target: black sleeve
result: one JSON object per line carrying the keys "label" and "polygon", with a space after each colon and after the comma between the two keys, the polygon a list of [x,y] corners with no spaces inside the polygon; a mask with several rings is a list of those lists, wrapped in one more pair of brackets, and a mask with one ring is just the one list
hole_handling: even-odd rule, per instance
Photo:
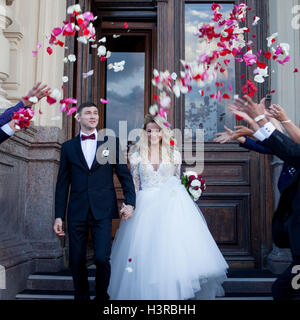
{"label": "black sleeve", "polygon": [[272,150],[274,155],[278,156],[281,159],[288,164],[292,166],[296,169],[300,169],[300,145],[295,142],[290,138],[279,131],[275,130],[271,136],[260,143]]}
{"label": "black sleeve", "polygon": [[9,138],[11,137],[8,135],[0,128],[0,144],[5,141]]}
{"label": "black sleeve", "polygon": [[118,162],[114,165],[117,176],[121,184],[122,188],[125,198],[125,204],[131,205],[135,207],[136,198],[135,189],[132,177],[129,169],[128,168],[127,164],[124,164],[125,160],[123,155],[119,153],[119,139],[117,139],[116,148],[116,155],[117,157],[116,162]]}
{"label": "black sleeve", "polygon": [[69,190],[70,182],[71,181],[70,176],[68,160],[66,149],[66,145],[64,144],[63,143],[61,150],[60,165],[58,174],[57,179],[55,195],[55,218],[59,218],[64,219],[66,210]]}

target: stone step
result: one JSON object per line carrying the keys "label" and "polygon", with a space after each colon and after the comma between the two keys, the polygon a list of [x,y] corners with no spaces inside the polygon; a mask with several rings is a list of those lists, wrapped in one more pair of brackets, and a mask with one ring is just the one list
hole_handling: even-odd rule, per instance
{"label": "stone step", "polygon": [[[26,290],[16,295],[16,300],[74,300],[73,291],[52,290]],[[242,293],[230,294],[226,293],[225,297],[219,297],[215,300],[274,300],[269,294],[260,294]],[[91,295],[91,299],[94,299],[95,294],[92,290]]]}
{"label": "stone step", "polygon": [[[218,298],[217,300],[272,300],[271,293],[271,289],[272,285],[275,280],[275,276],[271,273],[267,271],[249,270],[230,270],[228,273],[228,279],[223,284],[225,292],[225,297]],[[73,300],[73,283],[70,270],[67,269],[57,273],[42,273],[30,275],[27,280],[27,288],[16,296],[16,299],[29,300]],[[95,265],[88,266],[89,281],[91,293],[93,297],[95,286]]]}
{"label": "stone step", "polygon": [[[223,284],[224,289],[226,293],[271,293],[271,287],[276,278],[228,278]],[[50,290],[69,291],[73,291],[73,282],[71,276],[49,275],[43,275],[38,274],[34,275],[29,275],[27,282],[27,289],[34,290]],[[89,280],[90,288],[92,291],[95,287],[95,276],[89,276],[88,280]]]}

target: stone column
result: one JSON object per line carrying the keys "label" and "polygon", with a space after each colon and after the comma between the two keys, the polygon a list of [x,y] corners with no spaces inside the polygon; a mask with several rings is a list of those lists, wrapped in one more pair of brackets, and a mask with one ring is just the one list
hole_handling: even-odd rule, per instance
{"label": "stone column", "polygon": [[3,82],[6,81],[9,76],[10,54],[10,45],[8,40],[4,36],[3,32],[8,26],[12,24],[11,11],[7,4],[6,0],[0,0],[0,49],[1,47],[0,54],[0,109],[5,109],[12,105],[7,99],[7,93],[2,87]]}
{"label": "stone column", "polygon": [[3,86],[2,86],[7,93],[8,94],[7,98],[14,104],[18,102],[25,93],[20,91],[21,81],[22,53],[20,49],[21,45],[21,41],[24,36],[24,31],[17,18],[19,7],[17,2],[13,2],[11,6],[11,10],[13,13],[13,23],[4,31],[4,35],[10,43],[10,62],[9,66],[10,70],[8,79],[4,82]]}

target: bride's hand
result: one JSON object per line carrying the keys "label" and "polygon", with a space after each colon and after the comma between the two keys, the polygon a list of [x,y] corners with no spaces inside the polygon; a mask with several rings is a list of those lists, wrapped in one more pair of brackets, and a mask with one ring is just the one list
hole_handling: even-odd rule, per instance
{"label": "bride's hand", "polygon": [[123,205],[121,210],[120,211],[121,217],[125,219],[123,220],[127,220],[133,217],[133,210],[134,210],[133,206],[129,205]]}

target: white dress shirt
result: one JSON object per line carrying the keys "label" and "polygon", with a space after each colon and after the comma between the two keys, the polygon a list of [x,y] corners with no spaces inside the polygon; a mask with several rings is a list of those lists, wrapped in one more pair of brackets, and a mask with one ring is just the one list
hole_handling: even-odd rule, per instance
{"label": "white dress shirt", "polygon": [[8,123],[4,125],[1,127],[1,130],[5,132],[6,134],[10,136],[14,135],[14,133],[13,128],[12,130]]}
{"label": "white dress shirt", "polygon": [[257,131],[255,132],[253,136],[260,141],[264,141],[264,140],[269,138],[273,133],[276,129],[274,125],[270,122],[267,122],[266,124]]}
{"label": "white dress shirt", "polygon": [[[91,134],[95,133],[96,138],[94,139],[96,140],[88,139],[84,141],[81,140],[81,147],[86,161],[88,165],[89,169],[91,169],[92,165],[96,155],[97,147],[97,130],[95,129]],[[80,137],[83,135],[87,136],[89,135],[81,131],[80,132]]]}

